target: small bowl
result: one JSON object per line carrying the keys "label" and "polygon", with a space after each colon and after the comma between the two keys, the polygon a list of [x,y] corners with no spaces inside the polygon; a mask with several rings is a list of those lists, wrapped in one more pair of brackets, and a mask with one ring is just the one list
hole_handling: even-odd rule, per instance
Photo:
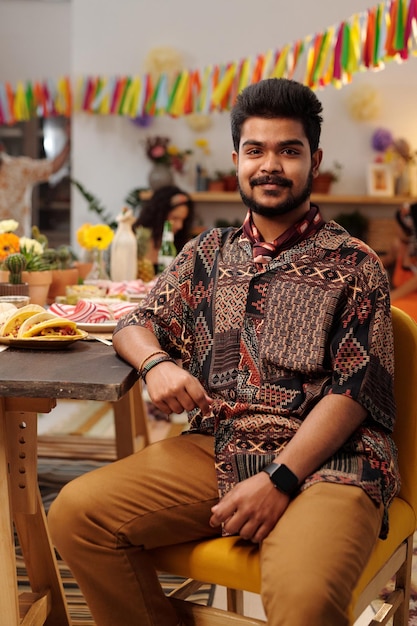
{"label": "small bowl", "polygon": [[16,308],[20,308],[29,304],[30,302],[30,298],[29,296],[17,295],[12,295],[8,296],[0,296],[0,303],[8,303],[13,304]]}

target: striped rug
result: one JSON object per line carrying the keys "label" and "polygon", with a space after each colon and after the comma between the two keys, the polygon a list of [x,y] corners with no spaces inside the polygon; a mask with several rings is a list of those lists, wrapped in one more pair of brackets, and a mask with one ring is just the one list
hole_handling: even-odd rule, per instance
{"label": "striped rug", "polygon": [[[38,462],[39,483],[45,510],[48,511],[50,505],[63,485],[70,480],[86,472],[102,466],[106,462],[92,461],[86,461],[52,458],[40,458]],[[94,622],[80,590],[70,570],[58,556],[58,565],[73,626],[92,626]],[[17,547],[16,551],[19,591],[30,591],[29,584],[24,564],[16,538]],[[204,585],[190,597],[194,602],[206,605],[212,605],[214,593],[214,586]],[[165,592],[169,593],[178,587],[186,579],[166,574],[159,574],[161,585]]]}

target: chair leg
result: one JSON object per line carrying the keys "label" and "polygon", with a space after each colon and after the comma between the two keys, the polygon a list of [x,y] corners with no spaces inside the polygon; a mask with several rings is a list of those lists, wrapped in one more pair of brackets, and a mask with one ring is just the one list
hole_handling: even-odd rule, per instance
{"label": "chair leg", "polygon": [[180,600],[171,597],[170,600],[174,606],[177,613],[182,622],[187,625],[198,626],[266,626],[266,622],[254,618],[243,616],[216,608],[199,605],[188,601]]}
{"label": "chair leg", "polygon": [[413,550],[413,542],[414,536],[412,535],[407,538],[407,555],[406,559],[401,567],[398,571],[396,577],[395,588],[403,589],[404,597],[402,604],[395,613],[393,622],[393,626],[408,626],[409,616],[409,609],[411,589],[411,579]]}
{"label": "chair leg", "polygon": [[404,603],[404,594],[402,589],[396,589],[389,595],[384,603],[380,608],[371,621],[367,626],[383,626],[387,624],[389,620],[391,620]]}
{"label": "chair leg", "polygon": [[191,595],[200,589],[204,583],[190,578],[184,581],[184,582],[171,592],[166,595],[171,598],[175,598],[185,600]]}
{"label": "chair leg", "polygon": [[395,585],[394,589],[388,596],[378,611],[370,622],[368,626],[384,626],[392,619],[392,626],[408,626],[409,612],[409,607],[411,588],[411,576],[413,549],[413,535],[407,538],[406,546],[405,559],[395,575]]}
{"label": "chair leg", "polygon": [[240,615],[244,615],[244,610],[243,591],[229,588],[227,588],[227,607],[229,611],[236,613]]}

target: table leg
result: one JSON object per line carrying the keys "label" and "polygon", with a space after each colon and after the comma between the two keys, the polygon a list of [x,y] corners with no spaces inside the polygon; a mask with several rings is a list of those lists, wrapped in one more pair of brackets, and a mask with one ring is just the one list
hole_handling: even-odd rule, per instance
{"label": "table leg", "polygon": [[51,595],[51,610],[45,623],[48,626],[70,626],[71,622],[65,600],[63,587],[58,568],[53,546],[52,546],[47,528],[47,522],[40,494],[38,489],[37,496],[38,504],[36,514],[14,513],[14,520],[31,588],[35,592],[42,592],[49,588]]}
{"label": "table leg", "polygon": [[123,458],[133,453],[138,449],[147,446],[149,442],[148,417],[145,404],[143,400],[140,382],[139,380],[121,399],[113,403],[115,425],[116,447],[117,458]]}
{"label": "table leg", "polygon": [[4,398],[0,398],[0,559],[2,574],[2,581],[0,585],[0,615],[3,623],[11,626],[20,624],[19,615],[17,591],[17,584],[15,550],[13,535],[13,530],[11,520],[11,509],[9,493],[8,463],[6,445],[6,419],[5,402]]}
{"label": "table leg", "polygon": [[[70,618],[66,605],[63,587],[58,568],[53,546],[50,541],[45,513],[39,491],[37,477],[37,411],[47,412],[54,406],[55,401],[44,399],[1,399],[0,463],[0,485],[5,481],[7,492],[3,498],[9,508],[1,506],[0,516],[5,515],[6,510],[9,519],[10,533],[1,532],[1,545],[7,536],[10,540],[5,547],[6,554],[0,554],[0,560],[7,584],[7,598],[1,596],[0,615],[5,624],[12,626],[20,624],[17,594],[15,547],[12,533],[11,517],[13,518],[30,584],[31,590],[39,597],[49,596],[46,604],[49,608],[46,612],[45,626],[70,626]],[[10,611],[17,606],[17,617]],[[0,594],[5,593],[3,585],[0,585]],[[6,521],[2,519],[2,528]],[[7,575],[5,569],[6,565],[8,570]],[[7,460],[4,464],[3,457]]]}

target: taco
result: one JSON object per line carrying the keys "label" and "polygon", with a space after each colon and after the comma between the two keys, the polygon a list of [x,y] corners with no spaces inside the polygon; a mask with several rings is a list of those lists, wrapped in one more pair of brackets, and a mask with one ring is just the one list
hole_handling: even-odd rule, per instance
{"label": "taco", "polygon": [[14,305],[10,305],[9,309],[6,307],[6,303],[2,304],[4,305],[0,305],[0,337],[1,335],[3,326],[11,316],[15,314],[18,309]]}
{"label": "taco", "polygon": [[28,318],[38,313],[45,312],[45,310],[42,306],[35,304],[30,304],[16,310],[5,322],[2,326],[0,330],[0,336],[5,337],[11,337],[17,338],[19,330],[23,322]]}
{"label": "taco", "polygon": [[[48,319],[45,318],[45,314],[39,314],[39,316],[35,316],[25,321],[29,323],[24,328],[22,324],[18,337],[23,339],[30,338],[46,337],[51,338],[65,338],[84,335],[77,327],[76,323],[67,319],[53,316]],[[38,321],[33,318],[38,317]]]}
{"label": "taco", "polygon": [[56,315],[47,311],[46,312],[43,308],[42,312],[35,313],[23,321],[19,329],[17,337],[20,338],[24,337],[27,332],[36,324],[56,318]]}

